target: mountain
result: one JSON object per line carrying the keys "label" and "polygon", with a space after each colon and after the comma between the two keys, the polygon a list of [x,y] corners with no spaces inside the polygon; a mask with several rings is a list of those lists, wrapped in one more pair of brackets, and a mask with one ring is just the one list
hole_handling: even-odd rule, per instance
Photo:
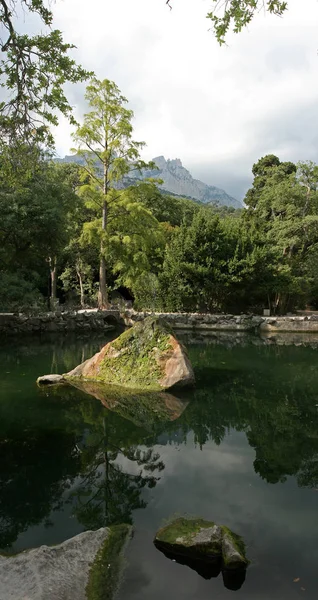
{"label": "mountain", "polygon": [[[242,204],[237,200],[229,195],[223,190],[214,186],[208,185],[199,180],[193,178],[189,171],[183,166],[180,159],[166,160],[163,155],[152,159],[158,169],[148,170],[144,169],[141,176],[138,172],[131,172],[123,183],[125,187],[132,184],[134,180],[152,177],[163,180],[163,183],[158,186],[162,191],[175,195],[194,199],[205,204],[213,204],[219,206],[231,206],[235,208],[242,208]],[[66,156],[62,159],[56,159],[60,162],[75,162],[79,164],[83,163],[82,157],[75,155],[73,156]]]}
{"label": "mountain", "polygon": [[193,178],[189,171],[183,166],[180,159],[166,160],[163,155],[152,159],[158,169],[144,171],[143,175],[146,177],[153,177],[164,180],[159,187],[164,190],[179,196],[184,196],[195,199],[206,204],[211,204],[231,206],[235,208],[242,208],[242,204],[237,200],[229,195],[223,190],[214,186],[208,185],[199,180]]}

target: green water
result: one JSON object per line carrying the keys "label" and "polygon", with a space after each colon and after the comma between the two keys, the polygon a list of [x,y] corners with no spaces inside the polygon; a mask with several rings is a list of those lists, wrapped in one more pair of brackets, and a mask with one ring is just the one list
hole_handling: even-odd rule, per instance
{"label": "green water", "polygon": [[[106,408],[97,400],[74,388],[38,389],[34,381],[39,374],[69,370],[101,347],[107,341],[106,337],[87,341],[64,338],[38,339],[4,342],[0,351],[0,547],[2,552],[11,553],[35,546],[58,543],[82,531],[124,521],[135,524],[135,535],[128,552],[126,576],[119,600],[190,600],[224,599],[236,594],[245,600],[292,600],[300,597],[317,599],[318,528],[318,348],[309,346],[279,346],[243,337],[240,343],[230,334],[224,341],[218,337],[186,341],[197,380],[196,389],[181,399],[189,403],[179,417],[165,422],[130,420]],[[222,575],[207,581],[188,567],[170,561],[152,545],[154,534],[163,521],[176,513],[187,513],[225,524],[244,537],[251,562],[242,588],[235,592],[224,587]]]}

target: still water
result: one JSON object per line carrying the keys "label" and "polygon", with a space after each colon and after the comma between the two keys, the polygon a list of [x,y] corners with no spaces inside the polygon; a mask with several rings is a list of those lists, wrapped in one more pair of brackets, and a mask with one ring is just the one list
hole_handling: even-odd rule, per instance
{"label": "still water", "polygon": [[[182,398],[184,410],[165,421],[135,418],[106,409],[97,399],[75,389],[39,390],[34,382],[39,374],[65,372],[93,354],[108,340],[105,336],[87,341],[71,338],[32,339],[6,342],[0,350],[0,548],[2,553],[13,553],[43,544],[58,543],[84,530],[122,522],[134,523],[135,534],[128,551],[126,575],[118,600],[223,600],[235,596],[250,600],[291,600],[301,597],[313,600],[318,594],[318,345],[275,345],[259,339],[227,335],[204,338],[185,338],[197,380],[196,389]],[[207,581],[188,567],[170,561],[152,545],[154,534],[167,518],[185,513],[225,524],[244,538],[250,563],[245,581],[240,590],[233,592],[224,586],[222,576]]]}

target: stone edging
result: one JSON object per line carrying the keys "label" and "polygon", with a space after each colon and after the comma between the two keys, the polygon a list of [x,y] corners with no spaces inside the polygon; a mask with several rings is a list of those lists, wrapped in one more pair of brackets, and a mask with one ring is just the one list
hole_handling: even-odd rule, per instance
{"label": "stone edging", "polygon": [[264,317],[256,315],[232,315],[218,314],[214,315],[206,313],[164,313],[136,312],[132,310],[127,310],[122,315],[125,326],[132,326],[136,321],[141,320],[151,315],[155,315],[163,318],[176,329],[194,330],[227,331],[274,332],[318,332],[318,315],[300,316],[268,317]]}
{"label": "stone edging", "polygon": [[93,310],[82,311],[54,312],[43,313],[35,316],[23,314],[0,313],[0,334],[10,335],[34,333],[43,333],[58,332],[62,333],[75,332],[81,332],[79,333],[94,331],[103,332],[114,328],[121,320],[120,312],[117,310],[101,311]]}
{"label": "stone edging", "polygon": [[63,333],[74,332],[103,332],[112,328],[116,325],[132,326],[135,322],[152,315],[162,317],[174,328],[178,330],[223,331],[275,333],[273,332],[318,333],[318,315],[273,317],[266,317],[249,314],[238,315],[199,313],[156,313],[148,311],[136,312],[132,308],[121,313],[117,310],[109,310],[101,311],[94,309],[88,311],[46,313],[35,316],[30,316],[23,314],[0,313],[0,334],[10,335],[18,334],[59,332]]}

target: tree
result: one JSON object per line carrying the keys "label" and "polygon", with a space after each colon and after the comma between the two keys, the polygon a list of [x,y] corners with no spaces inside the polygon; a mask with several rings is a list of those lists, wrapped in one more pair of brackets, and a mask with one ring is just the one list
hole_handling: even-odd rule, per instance
{"label": "tree", "polygon": [[312,163],[301,163],[297,166],[289,162],[281,163],[277,158],[271,155],[261,159],[253,168],[254,177],[253,187],[247,192],[246,201],[248,208],[245,215],[245,224],[258,232],[277,257],[276,262],[276,272],[284,273],[284,277],[278,280],[279,285],[276,289],[275,297],[271,302],[275,309],[285,310],[294,306],[298,301],[302,302],[310,297],[313,280],[317,281],[317,270],[314,266],[318,243],[317,229],[318,221],[318,167]]}
{"label": "tree", "polygon": [[140,201],[149,209],[159,222],[168,223],[173,226],[180,226],[184,220],[190,224],[192,220],[194,213],[198,211],[200,207],[200,203],[190,199],[173,196],[161,191],[158,186],[163,180],[150,178],[145,180],[137,180],[135,184],[129,188],[131,195]]}
{"label": "tree", "polygon": [[[44,0],[0,0],[0,47],[2,54],[0,61],[0,85],[8,91],[7,98],[0,102],[0,125],[2,142],[6,139],[21,138],[25,141],[30,140],[44,142],[54,146],[53,138],[48,126],[58,124],[56,110],[72,120],[72,109],[66,97],[63,87],[66,82],[76,83],[87,79],[91,74],[76,64],[74,60],[70,58],[69,51],[75,46],[65,42],[60,31],[50,29],[53,19],[52,11],[45,6]],[[18,13],[22,10],[38,16],[49,32],[31,36],[25,33],[20,33],[20,21]]]}
{"label": "tree", "polygon": [[90,244],[86,244],[82,234],[84,225],[90,219],[94,217],[94,212],[86,206],[83,198],[78,192],[83,182],[81,175],[81,167],[76,163],[62,163],[65,177],[69,185],[77,196],[77,202],[73,211],[69,212],[70,221],[66,225],[70,235],[67,243],[62,252],[63,269],[59,278],[63,283],[63,288],[65,292],[75,292],[76,296],[80,298],[80,302],[81,308],[85,308],[86,304],[95,300],[95,271],[94,266],[98,261],[98,250]]}
{"label": "tree", "polygon": [[228,256],[227,266],[228,276],[223,302],[223,309],[232,312],[236,313],[247,308],[257,312],[265,306],[270,306],[270,298],[275,294],[276,290],[286,284],[286,273],[284,269],[279,263],[279,252],[270,244],[265,235],[245,219],[244,215],[239,219],[224,220],[223,226],[231,251]]}
{"label": "tree", "polygon": [[[134,169],[141,170],[149,165],[140,160],[140,151],[145,143],[133,141],[132,136],[133,129],[131,122],[134,113],[125,107],[127,101],[115,83],[106,79],[102,81],[93,79],[87,88],[86,98],[91,109],[84,117],[84,124],[79,126],[74,136],[77,147],[75,151],[83,157],[85,164],[83,171],[89,177],[89,183],[81,187],[81,192],[90,206],[98,210],[98,218],[86,227],[87,232],[99,239],[100,251],[99,282],[99,292],[98,303],[100,308],[108,307],[107,280],[106,276],[107,262],[110,258],[109,253],[109,245],[125,250],[136,238],[141,239],[142,233],[149,236],[149,226],[156,226],[156,220],[140,202],[132,201],[128,194],[118,189],[125,175]],[[132,221],[131,236],[129,232],[129,221]],[[138,254],[134,259],[137,265]],[[120,232],[120,223],[124,230]],[[119,261],[117,268],[122,266]]]}
{"label": "tree", "polygon": [[58,263],[64,255],[66,250],[70,246],[72,238],[80,220],[81,214],[83,207],[81,199],[76,192],[77,188],[77,183],[78,169],[70,169],[70,165],[51,163],[51,168],[46,177],[46,197],[51,201],[52,205],[57,212],[52,216],[55,222],[56,232],[55,236],[47,242],[47,247],[50,252],[47,259],[50,267],[51,285],[51,308],[54,310],[57,299],[57,293],[58,273],[57,269]]}
{"label": "tree", "polygon": [[228,252],[227,241],[218,217],[203,208],[195,213],[190,227],[185,223],[177,230],[166,250],[162,271],[160,276],[163,302],[166,309],[171,310],[212,310],[220,307],[224,291],[224,284],[226,276]]}
{"label": "tree", "polygon": [[0,209],[2,217],[0,229],[0,270],[5,283],[1,290],[1,302],[3,306],[19,308],[19,301],[25,308],[27,303],[32,304],[32,294],[36,300],[40,289],[47,290],[48,265],[51,279],[50,293],[53,304],[56,299],[57,269],[57,260],[68,241],[73,225],[73,220],[67,216],[75,213],[79,199],[67,179],[68,174],[64,167],[48,161],[34,151],[31,169],[23,167],[14,174],[14,165],[9,161],[15,149],[11,148],[12,152],[0,154]]}
{"label": "tree", "polygon": [[254,177],[252,188],[249,189],[244,200],[246,205],[250,208],[255,208],[257,204],[259,196],[264,188],[269,178],[275,175],[275,181],[277,183],[285,179],[289,175],[297,172],[297,166],[291,162],[281,162],[277,156],[270,154],[259,159],[258,162],[253,165],[252,170]]}
{"label": "tree", "polygon": [[80,297],[80,305],[83,310],[90,303],[95,301],[94,284],[94,273],[92,267],[93,260],[92,255],[95,257],[94,249],[90,253],[91,248],[83,247],[80,236],[79,239],[75,237],[71,239],[70,244],[66,247],[65,252],[67,255],[67,263],[59,279],[63,282],[63,288],[65,292],[69,292],[75,291],[76,295]]}

